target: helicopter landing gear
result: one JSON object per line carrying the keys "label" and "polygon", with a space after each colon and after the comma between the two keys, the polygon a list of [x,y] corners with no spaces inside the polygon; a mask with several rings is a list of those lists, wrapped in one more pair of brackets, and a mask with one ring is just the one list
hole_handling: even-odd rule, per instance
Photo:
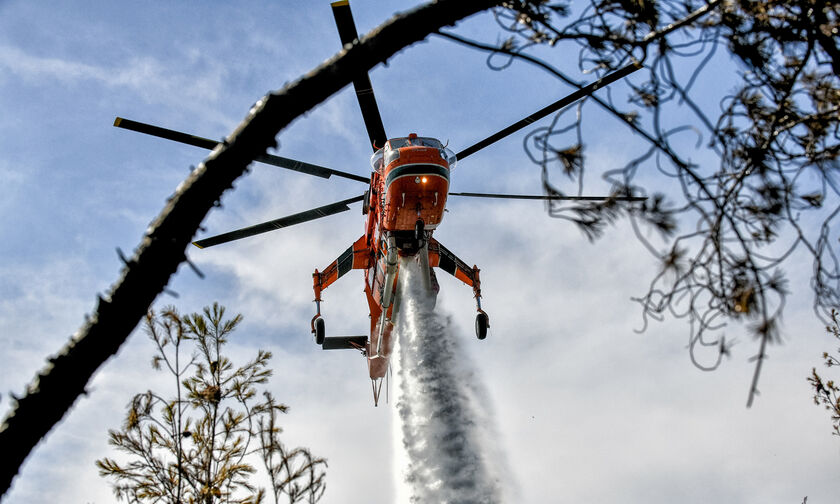
{"label": "helicopter landing gear", "polygon": [[474,267],[475,276],[474,287],[477,311],[478,312],[476,317],[475,324],[476,335],[479,340],[484,340],[487,335],[487,329],[489,326],[489,316],[482,310],[481,305],[480,282],[478,278],[478,269]]}
{"label": "helicopter landing gear", "polygon": [[313,331],[315,338],[316,344],[321,345],[324,343],[325,337],[325,322],[323,318],[317,315],[313,322]]}
{"label": "helicopter landing gear", "polygon": [[485,312],[481,311],[476,315],[475,325],[476,335],[479,340],[485,340],[487,333],[487,329],[489,326],[489,317]]}
{"label": "helicopter landing gear", "polygon": [[[316,344],[321,345],[325,342],[325,322],[321,314],[320,306],[321,302],[320,295],[320,290],[316,283],[316,297],[315,301],[317,309],[315,316],[311,319],[311,331],[315,338]],[[315,277],[318,278],[318,272],[316,269]]]}

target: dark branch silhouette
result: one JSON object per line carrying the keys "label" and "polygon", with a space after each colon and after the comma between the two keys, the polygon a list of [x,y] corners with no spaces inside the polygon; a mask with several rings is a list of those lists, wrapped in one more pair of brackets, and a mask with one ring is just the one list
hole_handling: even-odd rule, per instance
{"label": "dark branch silhouette", "polygon": [[0,465],[0,491],[6,493],[24,460],[39,442],[65,414],[85,388],[95,371],[115,353],[146,313],[157,295],[162,292],[179,265],[187,260],[185,251],[206,215],[254,159],[276,145],[275,137],[289,123],[349,84],[360,70],[369,70],[405,47],[423,39],[430,33],[501,2],[492,0],[442,0],[394,17],[301,78],[278,91],[268,94],[253,107],[247,117],[207,159],[197,167],[178,188],[149,229],[108,295],[101,297],[93,314],[58,354],[53,357],[16,403],[0,427],[0,445],[3,449]]}
{"label": "dark branch silhouette", "polygon": [[[533,130],[525,140],[525,151],[541,169],[546,195],[584,192],[585,144],[583,123],[592,102],[647,144],[635,158],[601,173],[617,196],[651,196],[643,205],[611,200],[598,204],[567,204],[551,201],[548,214],[573,221],[590,240],[598,238],[619,216],[628,216],[640,242],[662,265],[643,295],[635,298],[642,310],[643,326],[669,315],[689,321],[689,351],[693,363],[702,370],[714,370],[731,349],[722,331],[728,323],[746,324],[758,343],[747,405],[753,404],[768,345],[780,341],[780,321],[788,291],[782,267],[798,252],[813,259],[814,310],[825,319],[840,298],[840,263],[831,244],[837,241],[835,219],[840,209],[837,175],[840,150],[840,51],[835,40],[840,23],[840,2],[758,1],[593,0],[588,2],[544,3],[513,1],[494,11],[497,25],[510,36],[502,44],[487,44],[442,32],[442,36],[490,53],[487,65],[496,70],[507,69],[516,58],[534,64],[574,87],[582,86],[570,73],[527,52],[537,46],[556,47],[562,62],[577,53],[578,71],[602,75],[638,59],[646,68],[629,79],[630,98],[622,104],[610,88],[558,113],[549,125]],[[697,81],[718,70],[716,63],[729,56],[737,63],[741,83],[715,106],[703,106]],[[692,162],[691,156],[704,141],[706,150],[699,155],[717,162]],[[650,194],[649,181],[655,178],[658,192]]]}

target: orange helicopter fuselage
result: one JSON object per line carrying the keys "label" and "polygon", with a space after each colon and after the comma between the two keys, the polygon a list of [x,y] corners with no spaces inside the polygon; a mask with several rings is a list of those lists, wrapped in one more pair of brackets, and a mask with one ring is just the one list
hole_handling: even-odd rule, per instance
{"label": "orange helicopter fuselage", "polygon": [[382,215],[382,228],[386,231],[413,231],[418,220],[423,221],[425,229],[433,231],[442,220],[449,188],[449,164],[440,150],[432,147],[411,146],[399,148],[399,157],[385,166],[380,181],[383,204]]}
{"label": "orange helicopter fuselage", "polygon": [[[436,139],[411,134],[407,137],[391,139],[371,157],[372,171],[369,188],[363,199],[363,213],[367,216],[365,234],[322,272],[315,270],[313,277],[317,312],[312,321],[312,330],[318,342],[318,326],[324,348],[349,348],[361,350],[366,357],[373,386],[374,402],[378,403],[380,387],[388,372],[394,341],[392,335],[402,297],[399,266],[400,258],[412,258],[420,263],[422,272],[420,281],[435,296],[439,288],[433,268],[440,268],[473,288],[478,310],[481,315],[479,270],[464,263],[431,236],[443,219],[449,189],[450,173],[456,162],[455,155]],[[365,274],[365,292],[370,312],[370,337],[358,336],[325,338],[320,308],[322,290],[352,269],[362,269]]]}
{"label": "orange helicopter fuselage", "polygon": [[[391,335],[393,327],[392,315],[399,302],[383,307],[383,299],[387,290],[391,290],[390,299],[397,297],[398,271],[388,278],[388,237],[394,237],[399,256],[413,256],[419,249],[416,234],[418,221],[422,222],[423,242],[431,239],[432,232],[442,220],[448,193],[450,168],[449,157],[444,148],[435,139],[425,139],[412,135],[407,138],[390,140],[371,160],[373,171],[367,205],[369,209],[365,236],[376,252],[365,275],[365,290],[369,305],[371,325],[367,351],[371,379],[383,378],[386,374],[392,347]],[[384,308],[387,317],[381,317]],[[385,327],[379,328],[384,321]]]}

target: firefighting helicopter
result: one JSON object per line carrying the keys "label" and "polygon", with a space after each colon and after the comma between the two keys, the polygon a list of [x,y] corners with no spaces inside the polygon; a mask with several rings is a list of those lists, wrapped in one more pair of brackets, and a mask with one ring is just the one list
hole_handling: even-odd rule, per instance
{"label": "firefighting helicopter", "polygon": [[[632,64],[611,73],[459,152],[455,153],[437,139],[412,133],[407,136],[389,138],[386,134],[367,72],[361,71],[352,79],[371,145],[374,152],[370,159],[371,175],[365,177],[266,153],[258,157],[256,161],[324,178],[335,176],[369,184],[364,194],[285,217],[195,241],[196,247],[205,248],[325,217],[349,210],[348,204],[361,202],[366,221],[364,234],[322,271],[315,270],[313,278],[316,312],[309,325],[316,343],[324,349],[359,349],[367,360],[373,390],[374,404],[378,405],[383,379],[387,376],[393,345],[392,333],[400,305],[402,288],[399,278],[399,258],[412,257],[420,263],[425,289],[436,294],[439,288],[433,268],[439,268],[472,288],[476,304],[475,332],[480,341],[486,337],[490,319],[481,307],[481,286],[478,267],[468,265],[434,238],[433,233],[442,220],[448,196],[542,200],[605,200],[609,197],[497,194],[449,191],[450,174],[457,162],[538,120],[641,68],[638,64]],[[352,269],[365,270],[365,290],[370,312],[370,336],[326,336],[325,321],[321,313],[322,291]],[[218,145],[216,141],[128,119],[117,117],[113,126],[212,150]],[[331,2],[341,44],[352,44],[358,37],[348,0]],[[645,198],[610,196],[614,199],[639,201]]]}

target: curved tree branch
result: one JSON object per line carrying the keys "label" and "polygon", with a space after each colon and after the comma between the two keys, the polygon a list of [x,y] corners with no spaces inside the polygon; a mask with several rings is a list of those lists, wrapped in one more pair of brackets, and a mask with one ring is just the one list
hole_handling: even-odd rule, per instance
{"label": "curved tree branch", "polygon": [[253,159],[275,145],[275,136],[291,122],[350,83],[357,72],[369,70],[407,46],[426,38],[428,34],[501,2],[497,0],[439,0],[406,13],[397,15],[298,80],[263,98],[236,129],[179,187],[150,227],[131,259],[127,261],[119,279],[106,297],[100,297],[95,312],[56,356],[52,357],[0,426],[0,445],[4,448],[0,461],[0,492],[6,493],[22,463],[37,444],[68,411],[96,371],[108,358],[116,353],[186,257],[185,251],[206,215],[239,176],[246,172]]}
{"label": "curved tree branch", "polygon": [[[511,58],[500,65],[488,60],[488,67],[501,71],[516,57],[540,66],[571,86],[575,82],[550,64],[523,52],[541,46],[558,47],[558,61],[568,62],[570,52],[577,51],[579,72],[610,71],[632,57],[645,61],[647,82],[627,82],[631,92],[628,105],[616,106],[611,89],[589,98],[642,139],[639,152],[622,166],[601,173],[616,193],[647,194],[654,176],[659,191],[641,207],[591,206],[548,207],[550,216],[570,219],[592,240],[623,211],[628,215],[637,238],[662,265],[645,294],[634,299],[641,305],[643,324],[669,315],[688,320],[690,360],[700,369],[715,369],[730,349],[722,332],[728,321],[743,325],[758,342],[747,406],[753,403],[769,345],[780,341],[779,322],[788,292],[782,266],[798,250],[813,257],[812,287],[815,313],[823,317],[840,302],[840,260],[835,251],[840,194],[836,178],[840,164],[840,122],[836,113],[840,102],[840,52],[834,36],[840,25],[840,1],[758,0],[641,1],[609,0],[579,4],[508,1],[509,10],[495,10],[496,24],[512,36],[496,46],[442,34],[460,43]],[[549,168],[555,169],[582,192],[585,162],[582,124],[586,103],[580,104],[574,117],[561,111],[549,126],[536,129],[526,137],[526,153],[541,169],[546,192],[559,194],[562,188],[549,183]],[[723,48],[736,64],[741,82],[730,93],[714,88]],[[655,245],[637,224],[647,223],[665,243]],[[693,131],[699,136],[693,151],[681,134]],[[704,364],[695,352],[708,352],[709,362]],[[707,89],[697,89],[702,72]],[[703,147],[701,131],[710,139]]]}

